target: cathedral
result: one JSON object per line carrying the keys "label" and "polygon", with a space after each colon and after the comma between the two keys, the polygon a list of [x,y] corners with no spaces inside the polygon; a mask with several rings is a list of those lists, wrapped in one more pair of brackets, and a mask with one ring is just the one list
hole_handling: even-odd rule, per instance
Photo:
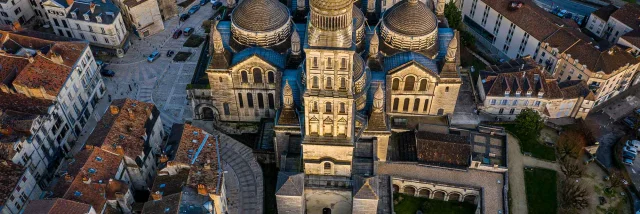
{"label": "cathedral", "polygon": [[208,87],[188,89],[195,120],[212,120],[216,123],[258,122],[265,119],[273,120],[275,133],[274,148],[280,171],[276,195],[279,213],[381,213],[380,192],[390,188],[375,171],[375,163],[389,160],[387,153],[393,124],[402,124],[414,118],[453,115],[462,80],[459,69],[459,36],[457,31],[449,27],[444,16],[444,0],[405,0],[389,3],[383,0],[354,1],[350,0],[292,0],[287,6],[276,0],[243,0],[234,5],[229,15],[212,24],[209,43],[209,65],[201,79]]}

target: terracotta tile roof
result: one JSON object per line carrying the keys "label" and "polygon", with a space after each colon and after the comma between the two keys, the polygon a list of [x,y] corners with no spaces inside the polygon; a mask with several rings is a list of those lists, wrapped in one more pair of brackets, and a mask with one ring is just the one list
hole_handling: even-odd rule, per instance
{"label": "terracotta tile roof", "polygon": [[187,185],[197,189],[198,184],[203,184],[206,186],[208,193],[217,194],[221,183],[221,177],[218,172],[222,169],[219,164],[218,147],[216,140],[216,136],[210,134],[200,129],[189,124],[185,124],[180,143],[176,152],[176,156],[172,162],[191,165],[189,180]]}
{"label": "terracotta tile roof", "polygon": [[22,57],[18,57],[2,54],[0,57],[0,84],[9,85],[13,80],[18,71],[21,71],[29,62],[27,58]]}
{"label": "terracotta tile roof", "polygon": [[78,214],[89,213],[92,207],[88,204],[82,203],[77,202],[60,198],[55,198],[53,199],[49,199],[37,200],[31,201],[27,207],[25,208],[24,213],[39,214]]}
{"label": "terracotta tile roof", "polygon": [[544,98],[551,99],[555,99],[562,98],[562,95],[555,79],[540,69],[540,67],[529,57],[509,61],[499,65],[490,66],[486,71],[482,71],[480,75],[484,81],[483,85],[485,93],[489,96],[505,96],[506,91],[511,96],[517,96],[517,92],[520,91],[521,95],[526,96],[529,91],[531,92],[531,96],[535,97],[542,93]]}
{"label": "terracotta tile roof", "polygon": [[65,174],[58,181],[52,189],[53,197],[63,197],[71,185],[72,182],[81,171],[83,167],[93,152],[93,149],[84,149],[77,153],[69,163],[61,165],[59,171],[60,173]]}
{"label": "terracotta tile roof", "polygon": [[458,135],[445,134],[426,132],[416,132],[416,150],[418,162],[426,164],[444,167],[465,168],[470,167],[471,153],[471,145],[466,137]]}
{"label": "terracotta tile roof", "polygon": [[0,206],[4,206],[9,197],[13,192],[25,172],[26,168],[10,161],[5,160],[1,160],[0,163]]}
{"label": "terracotta tile roof", "polygon": [[48,108],[54,104],[51,100],[47,100],[35,98],[31,98],[21,94],[10,94],[0,91],[0,110],[11,110],[25,113],[41,115],[47,114]]}
{"label": "terracotta tile roof", "polygon": [[144,203],[144,207],[143,208],[142,213],[147,214],[168,213],[172,213],[176,214],[179,213],[182,194],[171,194],[173,195],[163,196],[162,200],[155,201],[151,200]]}
{"label": "terracotta tile roof", "polygon": [[624,35],[620,38],[625,40],[637,48],[640,48],[640,30],[634,30]]}
{"label": "terracotta tile roof", "polygon": [[638,29],[640,24],[640,20],[638,19],[640,16],[640,5],[634,4],[626,4],[611,14],[611,18],[612,17],[618,20],[629,27],[633,29]]}
{"label": "terracotta tile roof", "polygon": [[63,87],[72,70],[71,67],[64,65],[55,63],[41,55],[36,55],[33,62],[24,67],[13,82],[14,85],[18,85],[30,88],[43,88],[49,96],[57,96],[57,95]]}
{"label": "terracotta tile roof", "polygon": [[538,40],[542,41],[559,29],[564,22],[560,18],[549,13],[539,7],[531,0],[519,0],[524,3],[522,7],[516,10],[511,9],[510,6],[512,0],[481,0],[509,20]]}
{"label": "terracotta tile roof", "polygon": [[605,23],[613,13],[617,10],[619,8],[611,4],[600,8],[593,12],[592,13],[592,14],[601,19],[605,20]]}
{"label": "terracotta tile roof", "polygon": [[158,192],[162,197],[158,200],[154,200],[152,195],[149,196],[149,200],[145,203],[143,208],[142,213],[161,213],[168,209],[169,209],[169,213],[178,213],[183,192],[183,189],[188,181],[190,172],[190,169],[186,168],[178,169],[176,173],[171,175],[160,172],[155,179],[150,193],[154,193]]}
{"label": "terracotta tile roof", "polygon": [[[143,138],[152,130],[152,126],[159,117],[159,112],[153,104],[130,99],[114,100],[111,104],[115,111],[108,111],[99,122],[88,140],[86,144],[96,146],[108,151],[118,154],[119,147],[122,147],[125,156],[134,159],[143,153],[149,147]],[[150,115],[153,115],[153,119],[149,121]]]}
{"label": "terracotta tile roof", "polygon": [[581,45],[576,45],[568,50],[567,53],[571,54],[571,58],[578,59],[580,63],[586,65],[589,70],[597,72],[601,71],[607,74],[612,74],[620,68],[628,64],[634,64],[638,63],[638,59],[629,53],[623,50],[617,46],[612,47],[608,50],[603,51],[599,51],[591,45],[586,43],[582,43]]}
{"label": "terracotta tile roof", "polygon": [[591,100],[594,101],[595,97],[594,93],[590,90],[586,82],[582,80],[574,80],[572,81],[565,81],[561,83],[558,84],[559,87],[565,99],[570,99],[574,98],[583,97],[587,100]]}

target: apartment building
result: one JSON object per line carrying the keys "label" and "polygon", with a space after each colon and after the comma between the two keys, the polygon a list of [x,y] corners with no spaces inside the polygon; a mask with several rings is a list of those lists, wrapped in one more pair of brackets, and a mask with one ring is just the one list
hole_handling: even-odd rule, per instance
{"label": "apartment building", "polygon": [[20,213],[29,202],[29,200],[37,199],[41,195],[42,191],[40,187],[36,184],[36,180],[29,169],[25,167],[6,160],[0,160],[0,212],[4,214],[16,213]]}
{"label": "apartment building", "polygon": [[123,16],[120,9],[110,0],[69,0],[65,1],[61,0],[51,0],[43,3],[43,5],[48,14],[50,24],[57,35],[89,41],[94,48],[96,52],[100,53],[104,52],[119,57],[123,57],[129,47],[128,31],[124,24]]}
{"label": "apartment building", "polygon": [[611,16],[619,8],[613,5],[608,5],[603,7],[602,7],[595,11],[590,14],[587,21],[585,28],[589,31],[595,35],[599,37],[603,37],[607,29],[607,23]]}
{"label": "apartment building", "polygon": [[170,153],[170,160],[166,155],[162,162],[166,163],[166,167],[160,170],[154,182],[149,199],[144,205],[142,212],[150,214],[159,213],[184,213],[197,211],[203,213],[223,214],[228,212],[225,183],[220,154],[220,143],[218,137],[188,124],[174,126],[177,130],[173,130],[170,139],[179,139],[179,143]]}
{"label": "apartment building", "polygon": [[162,16],[160,11],[159,4],[157,0],[119,0],[114,2],[121,8],[124,15],[125,22],[129,25],[135,35],[141,38],[144,38],[155,34],[164,30],[164,26]]}
{"label": "apartment building", "polygon": [[31,0],[0,0],[0,24],[9,25],[16,23],[23,24],[30,20],[36,15],[32,7],[30,2]]}
{"label": "apartment building", "polygon": [[463,9],[464,22],[468,31],[474,34],[479,42],[490,48],[498,57],[508,59],[530,55],[538,63],[543,65],[543,69],[550,74],[560,82],[575,80],[584,80],[595,95],[595,106],[625,90],[630,86],[631,79],[638,66],[638,61],[630,52],[619,47],[612,47],[608,49],[602,49],[589,37],[579,30],[578,26],[571,20],[561,19],[543,10],[529,0],[516,1],[500,0],[464,0]]}
{"label": "apartment building", "polygon": [[152,104],[129,99],[120,99],[112,101],[111,105],[87,140],[86,145],[98,147],[110,152],[123,156],[126,164],[126,170],[130,177],[132,187],[136,190],[143,190],[150,187],[156,174],[157,164],[157,158],[162,153],[160,148],[165,135],[159,110]]}
{"label": "apartment building", "polygon": [[603,7],[591,13],[586,28],[592,33],[610,42],[627,48],[636,57],[640,56],[640,21],[636,18],[640,16],[640,6],[633,4],[627,4],[619,8],[612,5]]}
{"label": "apartment building", "polygon": [[66,153],[70,151],[89,118],[93,113],[98,100],[104,96],[105,88],[88,44],[82,41],[29,31],[1,29],[0,34],[0,72],[0,113],[2,121],[0,129],[0,144],[5,151],[2,158],[28,168],[41,187],[47,186],[53,174]]}
{"label": "apartment building", "polygon": [[536,64],[531,57],[525,57],[523,58],[511,60],[499,65],[490,66],[486,71],[482,71],[477,83],[478,92],[483,102],[479,107],[482,112],[499,116],[507,116],[500,118],[507,119],[515,119],[515,116],[525,109],[533,109],[539,112],[542,117],[552,119],[568,117],[573,118],[585,118],[595,103],[595,97],[584,80],[578,80],[566,81],[559,83],[549,74],[543,71],[540,65]]}

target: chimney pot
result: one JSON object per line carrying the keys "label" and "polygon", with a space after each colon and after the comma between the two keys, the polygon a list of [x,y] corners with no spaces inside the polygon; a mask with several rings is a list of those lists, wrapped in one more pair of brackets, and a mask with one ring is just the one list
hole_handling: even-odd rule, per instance
{"label": "chimney pot", "polygon": [[155,201],[161,200],[162,198],[162,192],[158,191],[154,192],[152,194],[152,199]]}
{"label": "chimney pot", "polygon": [[117,147],[116,145],[116,153],[120,155],[124,156],[124,148],[122,146],[118,145]]}

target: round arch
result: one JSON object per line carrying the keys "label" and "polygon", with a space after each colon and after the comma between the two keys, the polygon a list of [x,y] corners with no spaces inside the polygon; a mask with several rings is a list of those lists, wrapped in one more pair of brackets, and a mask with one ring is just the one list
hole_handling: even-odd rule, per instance
{"label": "round arch", "polygon": [[418,190],[418,196],[420,197],[429,198],[430,196],[432,191],[430,189],[426,188],[423,188]]}
{"label": "round arch", "polygon": [[409,195],[414,196],[416,191],[416,188],[414,186],[408,185],[403,187],[403,193]]}
{"label": "round arch", "polygon": [[475,195],[465,195],[463,201],[468,203],[475,204],[476,204],[476,200],[477,196]]}
{"label": "round arch", "polygon": [[462,194],[457,192],[452,192],[450,193],[449,194],[448,201],[460,201],[461,197]]}
{"label": "round arch", "polygon": [[433,199],[440,200],[444,201],[446,194],[446,192],[441,190],[435,190],[433,196],[434,194]]}
{"label": "round arch", "polygon": [[197,113],[196,118],[203,120],[216,121],[220,120],[219,119],[219,111],[213,105],[207,104],[201,104],[197,106],[196,105]]}

